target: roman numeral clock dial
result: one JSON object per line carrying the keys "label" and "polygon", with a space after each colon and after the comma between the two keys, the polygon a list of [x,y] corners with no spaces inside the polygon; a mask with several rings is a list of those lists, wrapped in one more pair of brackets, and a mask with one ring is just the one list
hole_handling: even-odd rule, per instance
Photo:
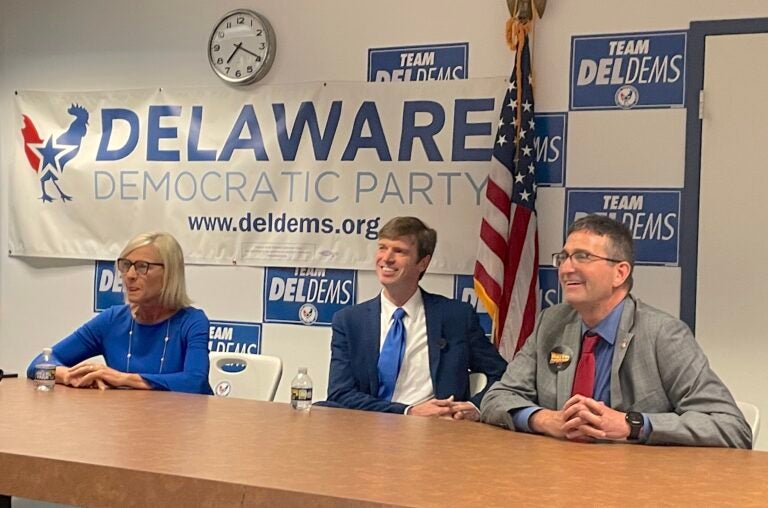
{"label": "roman numeral clock dial", "polygon": [[274,31],[268,20],[263,16],[251,10],[245,9],[237,9],[226,14],[215,26],[209,39],[208,50],[208,58],[213,71],[223,80],[228,83],[238,85],[246,85],[262,79],[268,72],[274,60],[276,49],[276,39]]}

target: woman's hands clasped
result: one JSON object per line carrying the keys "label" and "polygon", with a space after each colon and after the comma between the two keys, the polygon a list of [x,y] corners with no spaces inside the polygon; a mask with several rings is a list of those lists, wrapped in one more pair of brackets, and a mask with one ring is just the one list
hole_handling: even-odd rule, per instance
{"label": "woman's hands clasped", "polygon": [[84,361],[72,367],[59,366],[56,370],[56,379],[58,383],[74,387],[85,388],[97,388],[101,390],[120,387],[124,387],[138,389],[153,389],[139,374],[121,372],[106,365],[89,361]]}
{"label": "woman's hands clasped", "polygon": [[122,385],[125,374],[102,364],[94,363],[87,360],[69,368],[65,367],[58,367],[56,374],[61,383],[70,386],[84,388],[97,388],[103,390]]}

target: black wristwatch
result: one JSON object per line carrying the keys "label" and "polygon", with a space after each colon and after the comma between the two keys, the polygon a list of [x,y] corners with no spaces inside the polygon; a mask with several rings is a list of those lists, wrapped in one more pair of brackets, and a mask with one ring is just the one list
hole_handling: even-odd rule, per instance
{"label": "black wristwatch", "polygon": [[630,440],[637,440],[643,427],[644,421],[642,413],[631,411],[627,411],[625,418],[626,422],[630,425],[630,433],[627,439]]}

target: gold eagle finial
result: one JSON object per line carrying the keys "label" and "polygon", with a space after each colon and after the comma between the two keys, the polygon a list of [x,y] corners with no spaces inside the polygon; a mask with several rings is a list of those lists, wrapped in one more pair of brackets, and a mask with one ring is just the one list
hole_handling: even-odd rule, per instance
{"label": "gold eagle finial", "polygon": [[506,0],[510,15],[514,19],[518,20],[523,23],[530,21],[534,18],[534,14],[540,19],[543,15],[546,5],[546,0]]}

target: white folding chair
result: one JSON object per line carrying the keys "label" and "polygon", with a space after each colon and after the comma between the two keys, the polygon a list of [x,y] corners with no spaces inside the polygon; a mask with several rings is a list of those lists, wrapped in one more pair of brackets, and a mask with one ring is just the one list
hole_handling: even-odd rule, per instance
{"label": "white folding chair", "polygon": [[[210,352],[209,383],[215,395],[223,397],[243,398],[266,401],[273,401],[281,378],[282,370],[282,361],[280,357],[242,353]],[[233,367],[238,370],[232,372]]]}
{"label": "white folding chair", "polygon": [[471,373],[469,377],[470,389],[470,397],[475,395],[484,389],[487,383],[487,376],[483,373],[477,372],[475,373]]}
{"label": "white folding chair", "polygon": [[751,429],[753,437],[753,447],[754,447],[758,437],[760,422],[760,412],[757,406],[747,402],[737,401],[737,405],[744,416]]}

